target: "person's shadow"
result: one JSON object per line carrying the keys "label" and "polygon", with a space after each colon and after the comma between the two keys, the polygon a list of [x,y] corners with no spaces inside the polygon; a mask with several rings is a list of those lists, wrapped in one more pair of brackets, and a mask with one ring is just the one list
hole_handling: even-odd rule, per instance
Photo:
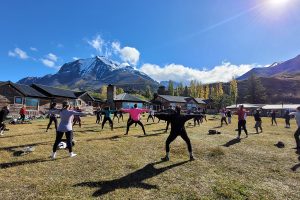
{"label": "person's shadow", "polygon": [[95,197],[101,196],[116,190],[117,189],[137,188],[141,188],[149,190],[150,189],[158,189],[158,186],[149,184],[142,182],[147,179],[151,178],[160,174],[166,171],[175,167],[177,167],[186,163],[190,161],[186,161],[174,164],[164,167],[160,168],[156,168],[154,167],[155,165],[163,162],[164,161],[161,161],[157,162],[148,164],[144,167],[121,178],[112,180],[95,182],[84,182],[74,185],[74,187],[93,187],[97,188],[101,188],[94,192],[92,196]]}
{"label": "person's shadow", "polygon": [[236,144],[241,142],[241,139],[235,138],[229,141],[225,144],[222,146],[226,147],[229,147]]}

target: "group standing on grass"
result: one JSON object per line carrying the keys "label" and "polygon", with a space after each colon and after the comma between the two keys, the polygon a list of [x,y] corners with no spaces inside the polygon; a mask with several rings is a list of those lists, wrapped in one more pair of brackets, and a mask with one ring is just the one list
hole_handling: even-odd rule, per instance
{"label": "group standing on grass", "polygon": [[[171,125],[171,131],[165,143],[166,156],[161,159],[164,161],[169,161],[170,145],[179,135],[186,142],[190,156],[190,160],[194,160],[191,143],[186,131],[185,126],[186,121],[194,118],[194,126],[198,121],[198,124],[202,123],[206,113],[201,112],[199,109],[192,114],[181,114],[181,106],[176,106],[175,110],[171,108],[158,112],[154,112],[154,110],[144,109],[137,108],[137,104],[134,104],[133,108],[130,109],[112,110],[108,107],[103,108],[105,109],[98,108],[95,113],[97,118],[95,123],[100,124],[102,117],[102,113],[104,116],[102,123],[102,129],[108,120],[112,131],[113,129],[113,121],[111,118],[111,113],[119,118],[116,114],[129,113],[129,118],[127,122],[126,132],[125,135],[128,135],[129,129],[132,124],[139,124],[143,131],[144,135],[147,135],[143,124],[141,121],[141,114],[145,112],[149,113],[147,120],[147,123],[150,118],[154,121],[155,116],[160,120],[164,120],[167,124],[166,131],[168,130],[169,125]],[[86,115],[78,107],[74,110],[71,110],[68,102],[64,102],[61,109],[56,109],[56,103],[52,103],[49,110],[49,122],[46,131],[47,132],[53,122],[55,123],[56,137],[52,151],[51,157],[55,160],[57,147],[61,141],[64,134],[66,135],[66,142],[70,157],[76,156],[72,149],[73,131],[73,127],[77,122],[81,126],[80,116]],[[296,122],[298,127],[294,135],[297,150],[300,151],[300,107],[298,107],[297,112],[293,113],[286,111],[284,115],[286,126],[286,128],[290,128],[290,123],[291,115],[295,115]],[[237,139],[240,139],[242,130],[243,130],[248,138],[248,132],[246,126],[247,113],[250,111],[245,110],[243,105],[240,105],[236,113],[238,117],[238,134]],[[4,106],[0,112],[0,135],[3,135],[3,131],[5,130],[5,124],[4,122],[9,112],[9,106]],[[259,108],[254,112],[254,116],[256,133],[263,132],[262,121]],[[231,119],[232,115],[230,110],[223,109],[220,111],[221,117],[221,127],[224,121],[227,124],[226,116],[228,119],[228,123],[231,123]],[[20,111],[20,117],[23,123],[25,118],[26,106],[24,105]],[[271,113],[272,126],[275,122],[277,126],[276,113],[273,109]],[[57,127],[57,120],[56,115],[59,114],[61,119],[59,124]]]}

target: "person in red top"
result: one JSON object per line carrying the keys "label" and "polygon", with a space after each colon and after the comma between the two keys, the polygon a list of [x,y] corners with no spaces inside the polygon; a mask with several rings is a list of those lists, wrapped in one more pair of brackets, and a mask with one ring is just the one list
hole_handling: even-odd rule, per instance
{"label": "person in red top", "polygon": [[127,127],[127,129],[125,135],[128,135],[129,129],[130,126],[135,123],[139,124],[142,128],[145,136],[146,134],[146,133],[143,125],[141,121],[140,120],[140,114],[144,112],[148,112],[151,110],[147,109],[141,109],[137,108],[137,104],[134,104],[134,108],[130,109],[121,109],[122,112],[126,112],[130,114],[130,120],[128,120]]}
{"label": "person in red top", "polygon": [[248,132],[246,128],[246,121],[247,111],[245,110],[243,105],[240,105],[238,112],[237,110],[238,120],[238,135],[237,139],[241,139],[240,138],[242,127],[245,132],[247,138],[248,136]]}
{"label": "person in red top", "polygon": [[25,115],[27,111],[26,112],[26,107],[24,104],[20,110],[19,115],[20,113],[20,118],[22,122],[23,123],[24,123],[25,117]]}

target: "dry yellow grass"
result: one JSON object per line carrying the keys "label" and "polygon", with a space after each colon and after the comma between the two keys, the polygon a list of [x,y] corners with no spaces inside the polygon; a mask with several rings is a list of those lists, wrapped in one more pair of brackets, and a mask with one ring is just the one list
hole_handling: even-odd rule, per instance
{"label": "dry yellow grass", "polygon": [[[163,121],[158,124],[149,123],[145,126],[148,136],[143,137],[141,128],[132,126],[128,136],[124,136],[125,130],[125,122],[115,124],[116,130],[109,131],[108,123],[102,131],[99,125],[95,125],[95,117],[85,117],[83,121],[83,128],[75,127],[75,138],[77,142],[73,151],[79,155],[70,159],[66,150],[58,150],[58,158],[54,161],[49,159],[55,134],[53,129],[45,134],[46,120],[34,121],[33,124],[7,126],[10,130],[0,138],[0,199],[91,199],[95,198],[108,199],[300,199],[300,163],[293,147],[295,146],[293,136],[296,126],[293,120],[291,129],[285,129],[283,120],[279,120],[278,127],[270,125],[270,119],[263,118],[264,133],[258,135],[254,134],[254,123],[252,117],[248,118],[249,137],[228,147],[223,146],[236,137],[236,118],[233,119],[233,124],[219,128],[221,135],[208,135],[208,130],[219,125],[219,121],[210,120],[197,127],[188,127],[187,130],[193,145],[196,161],[188,162],[188,155],[185,143],[179,137],[171,146],[171,161],[163,163],[159,162],[164,153],[164,143],[168,134],[162,133],[166,125]],[[34,145],[36,150],[32,153],[20,157],[13,156],[14,152],[27,145]],[[279,141],[283,141],[287,147],[280,149],[273,145]],[[292,166],[296,171],[291,170]]]}

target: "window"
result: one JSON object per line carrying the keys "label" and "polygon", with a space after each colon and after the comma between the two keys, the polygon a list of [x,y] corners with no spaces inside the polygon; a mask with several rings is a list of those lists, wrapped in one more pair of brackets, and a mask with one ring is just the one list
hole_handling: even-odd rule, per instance
{"label": "window", "polygon": [[39,104],[39,99],[31,98],[26,97],[25,100],[25,105],[30,109],[37,109]]}
{"label": "window", "polygon": [[92,106],[92,101],[88,101],[88,106]]}
{"label": "window", "polygon": [[17,104],[23,104],[23,98],[21,97],[15,97],[15,99],[14,103]]}
{"label": "window", "polygon": [[81,106],[82,105],[82,101],[81,100],[77,100],[76,102],[76,106]]}

